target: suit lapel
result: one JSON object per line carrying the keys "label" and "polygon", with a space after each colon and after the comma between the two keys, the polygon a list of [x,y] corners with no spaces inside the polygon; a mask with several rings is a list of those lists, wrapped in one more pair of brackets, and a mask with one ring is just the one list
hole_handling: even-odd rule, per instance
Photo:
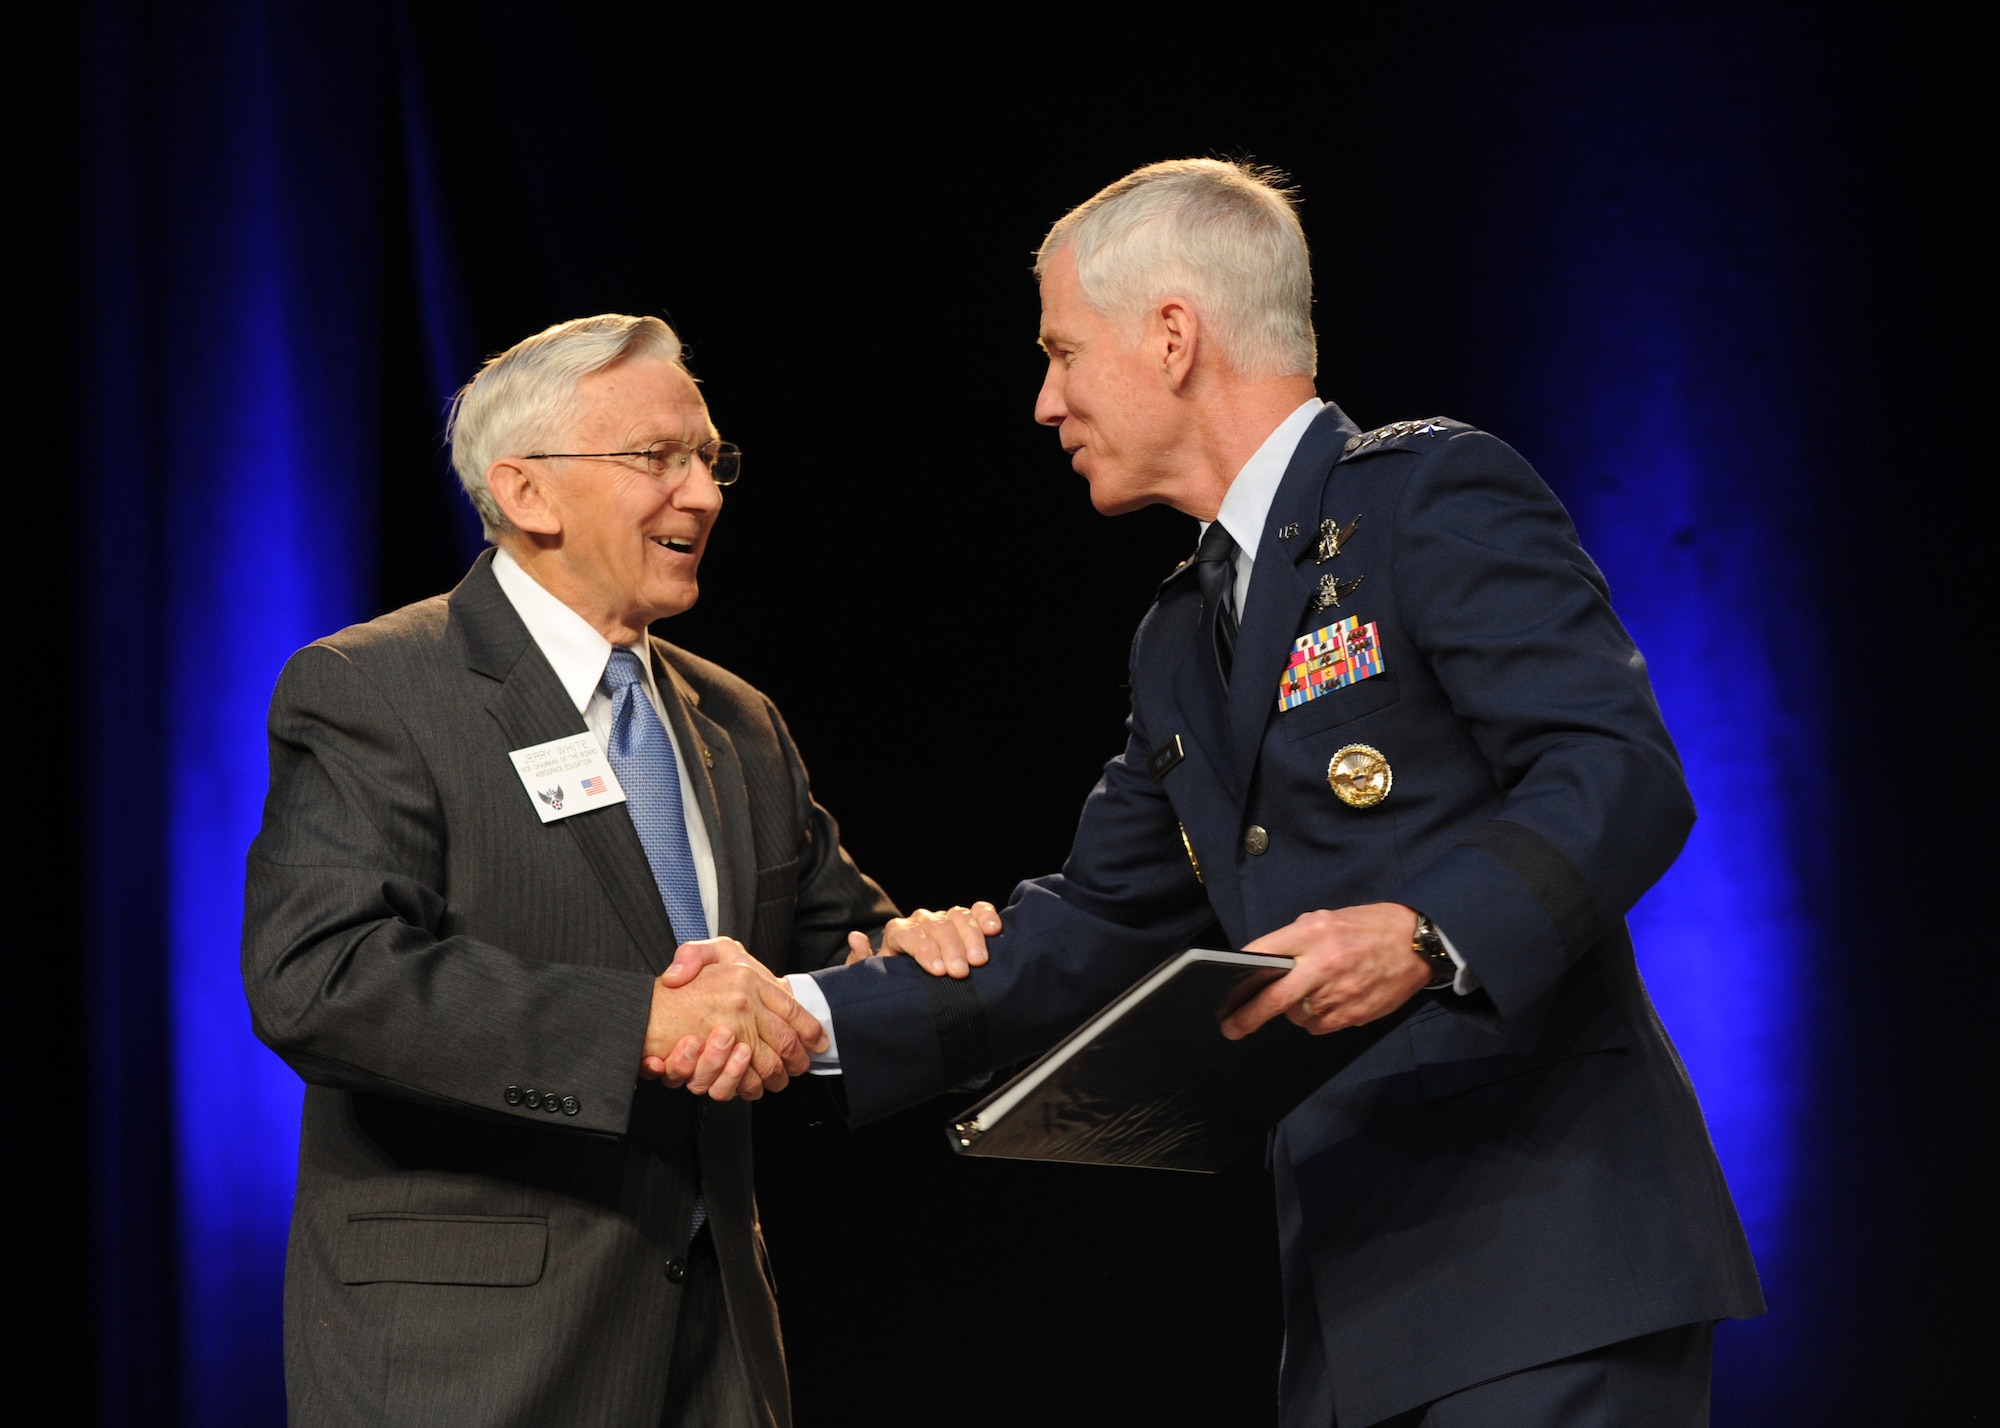
{"label": "suit lapel", "polygon": [[[1319,583],[1295,563],[1303,551],[1312,549],[1324,485],[1348,437],[1358,429],[1330,402],[1303,435],[1286,470],[1260,536],[1248,598],[1235,649],[1226,718],[1232,771],[1239,804],[1246,797],[1266,726],[1276,712],[1279,682],[1300,620]],[[1295,522],[1300,535],[1281,543],[1276,532]]]}
{"label": "suit lapel", "polygon": [[748,937],[754,913],[756,859],[748,790],[733,739],[721,725],[701,712],[698,694],[662,654],[660,641],[653,641],[654,669],[676,741],[688,763],[689,779],[709,838],[717,875],[717,924],[712,933],[742,939]]}
{"label": "suit lapel", "polygon": [[[465,645],[468,668],[498,683],[486,705],[512,751],[587,731],[587,726],[491,573],[489,550],[450,597],[451,618]],[[635,953],[654,974],[664,969],[673,955],[674,937],[636,829],[622,804],[544,825],[546,835],[572,837],[595,873],[605,896],[629,934]],[[515,784],[511,766],[495,775]]]}

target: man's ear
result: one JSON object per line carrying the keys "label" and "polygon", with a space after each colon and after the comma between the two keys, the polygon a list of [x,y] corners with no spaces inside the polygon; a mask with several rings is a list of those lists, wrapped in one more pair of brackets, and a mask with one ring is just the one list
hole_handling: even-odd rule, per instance
{"label": "man's ear", "polygon": [[1202,335],[1199,317],[1186,302],[1178,298],[1166,298],[1154,309],[1150,321],[1163,376],[1176,391],[1186,385],[1194,369]]}
{"label": "man's ear", "polygon": [[527,533],[552,536],[562,534],[562,522],[559,509],[547,484],[547,474],[517,458],[507,457],[494,462],[487,470],[486,479],[488,490],[513,527]]}

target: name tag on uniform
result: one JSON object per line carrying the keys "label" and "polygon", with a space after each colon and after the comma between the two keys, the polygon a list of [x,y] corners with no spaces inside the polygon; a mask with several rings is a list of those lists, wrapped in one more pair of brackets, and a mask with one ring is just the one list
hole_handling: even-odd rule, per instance
{"label": "name tag on uniform", "polygon": [[625,802],[625,795],[594,735],[585,732],[510,752],[511,759],[543,824],[596,808]]}

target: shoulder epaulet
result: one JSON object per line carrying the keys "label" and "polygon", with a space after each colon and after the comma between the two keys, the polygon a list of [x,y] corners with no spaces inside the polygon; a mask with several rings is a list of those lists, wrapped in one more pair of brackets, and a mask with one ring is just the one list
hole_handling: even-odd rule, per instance
{"label": "shoulder epaulet", "polygon": [[1368,452],[1395,448],[1416,437],[1428,438],[1471,429],[1467,424],[1441,417],[1396,422],[1350,436],[1344,445],[1342,459]]}

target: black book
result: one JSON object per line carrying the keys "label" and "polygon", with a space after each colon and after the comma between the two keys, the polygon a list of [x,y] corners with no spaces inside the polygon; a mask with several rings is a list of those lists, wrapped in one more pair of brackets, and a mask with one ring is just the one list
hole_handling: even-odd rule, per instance
{"label": "black book", "polygon": [[1238,1042],[1225,1039],[1218,1025],[1228,1013],[1294,965],[1289,957],[1191,948],[1169,959],[1097,1013],[1017,1076],[959,1117],[949,1131],[954,1148],[967,1155],[1148,1167],[1214,1173],[1263,1140],[1268,1130],[1361,1049],[1351,1031],[1316,1037],[1279,1017]]}

